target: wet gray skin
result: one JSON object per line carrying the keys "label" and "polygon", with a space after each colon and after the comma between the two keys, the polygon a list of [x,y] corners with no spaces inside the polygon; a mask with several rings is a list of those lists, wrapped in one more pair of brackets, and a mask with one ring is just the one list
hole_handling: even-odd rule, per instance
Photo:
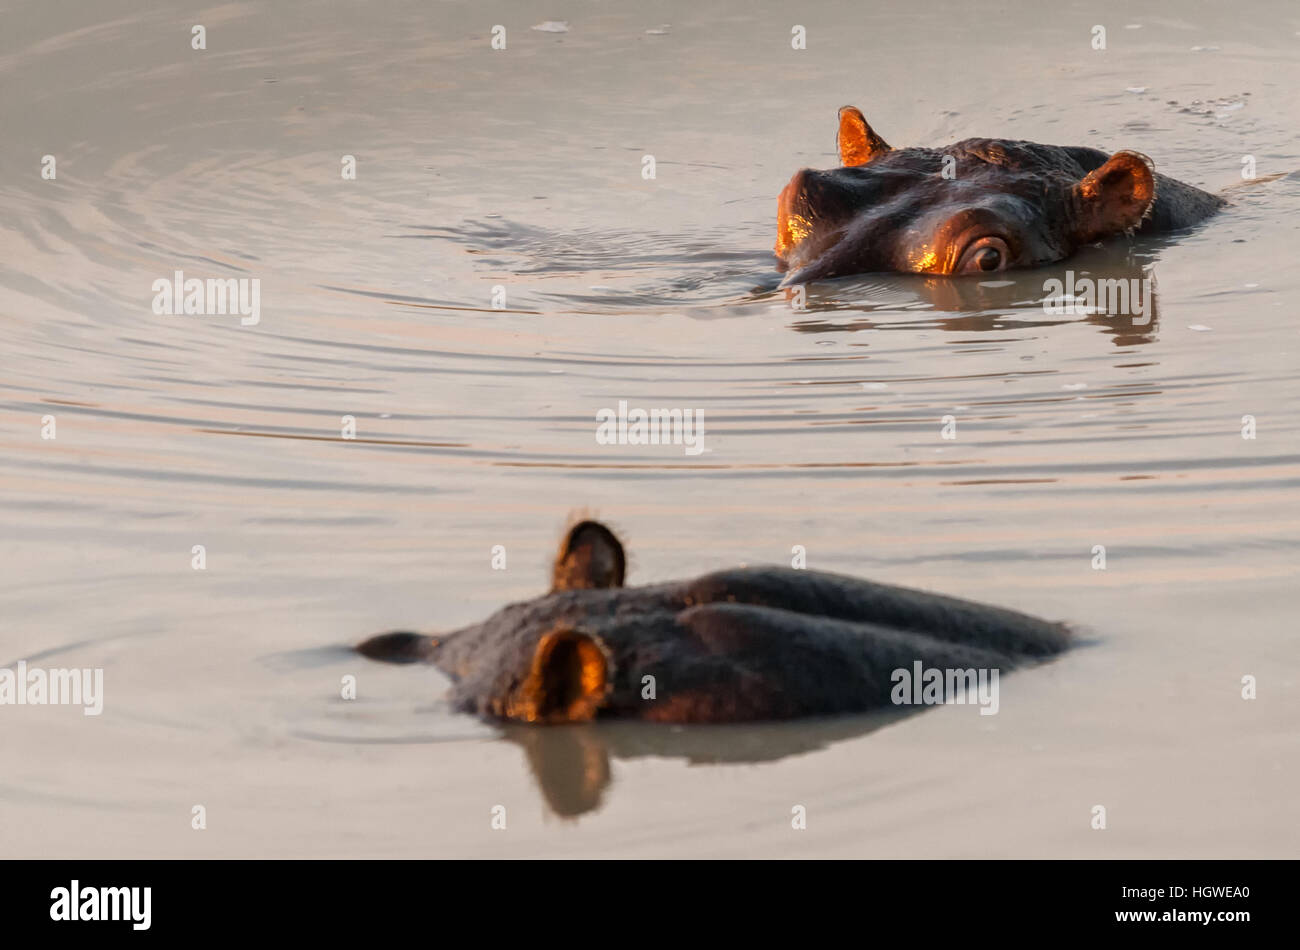
{"label": "wet gray skin", "polygon": [[1198,224],[1225,204],[1224,199],[1155,172],[1149,157],[1126,150],[1110,155],[1094,148],[1055,146],[999,139],[968,139],[943,148],[892,148],[872,130],[856,107],[840,109],[838,146],[843,167],[827,170],[800,169],[782,192],[778,202],[777,267],[788,272],[781,286],[852,274],[886,271],[951,275],[983,274],[1062,261],[1084,246],[1125,233],[1165,233]]}
{"label": "wet gray skin", "polygon": [[393,662],[431,662],[453,678],[452,704],[456,709],[485,717],[532,723],[579,722],[602,716],[665,722],[731,722],[851,713],[892,706],[893,672],[899,669],[1007,670],[1054,655],[1070,645],[1068,628],[1008,610],[822,572],[771,567],[728,569],[691,580],[625,588],[623,547],[607,526],[582,520],[566,533],[557,555],[550,594],[507,606],[481,623],[440,637],[402,631],[375,636],[357,647],[365,657]]}

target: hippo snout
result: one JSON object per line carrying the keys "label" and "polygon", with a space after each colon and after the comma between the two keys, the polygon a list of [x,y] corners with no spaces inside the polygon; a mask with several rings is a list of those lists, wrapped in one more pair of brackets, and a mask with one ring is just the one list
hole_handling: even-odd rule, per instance
{"label": "hippo snout", "polygon": [[830,175],[823,171],[805,168],[794,174],[779,196],[777,238],[774,250],[784,269],[794,274],[814,262],[828,261],[836,255],[845,233],[856,212],[868,199],[864,185],[851,175]]}
{"label": "hippo snout", "polygon": [[780,194],[778,201],[778,215],[777,236],[774,251],[779,258],[785,261],[791,251],[810,235],[812,225],[807,213],[806,202],[806,177],[810,174],[810,169],[800,169],[791,178]]}

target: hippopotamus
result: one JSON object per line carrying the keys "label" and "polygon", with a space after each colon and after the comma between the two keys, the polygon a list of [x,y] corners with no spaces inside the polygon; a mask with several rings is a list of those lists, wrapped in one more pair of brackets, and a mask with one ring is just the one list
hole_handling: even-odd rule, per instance
{"label": "hippopotamus", "polygon": [[801,169],[779,195],[775,251],[779,269],[787,272],[781,286],[866,272],[896,272],[944,275],[978,275],[1063,261],[1082,247],[1124,233],[1163,233],[1194,226],[1224,206],[1224,199],[1156,172],[1149,157],[1127,149],[1113,154],[1087,147],[1045,145],[1004,139],[969,138],[944,148],[892,148],[869,126],[861,111],[848,105],[840,110],[837,143],[842,167],[828,170]]}
{"label": "hippopotamus", "polygon": [[377,661],[433,663],[453,680],[452,707],[484,718],[534,724],[584,722],[601,717],[672,723],[722,723],[843,714],[890,707],[897,670],[1005,670],[1056,655],[1071,643],[1070,628],[1005,609],[814,570],[777,567],[733,568],[691,579],[636,587],[624,586],[626,555],[615,533],[601,522],[584,518],[563,536],[554,562],[550,593],[506,606],[482,622],[443,636],[396,630],[370,638],[355,649]]}

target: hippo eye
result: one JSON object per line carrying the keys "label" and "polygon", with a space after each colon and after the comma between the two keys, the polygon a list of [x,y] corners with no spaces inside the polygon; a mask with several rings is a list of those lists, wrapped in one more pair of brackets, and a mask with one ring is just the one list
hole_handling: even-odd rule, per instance
{"label": "hippo eye", "polygon": [[986,273],[1004,270],[1010,265],[1010,254],[1007,245],[1000,237],[986,236],[971,242],[963,252],[954,273],[961,274],[969,274]]}

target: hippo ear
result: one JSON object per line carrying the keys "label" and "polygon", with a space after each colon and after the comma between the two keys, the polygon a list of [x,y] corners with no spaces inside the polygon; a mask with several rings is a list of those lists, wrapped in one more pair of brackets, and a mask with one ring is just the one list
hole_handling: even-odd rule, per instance
{"label": "hippo ear", "polygon": [[864,165],[879,155],[891,150],[890,146],[871,129],[860,110],[852,106],[844,106],[839,111],[839,125],[837,137],[837,145],[842,165],[848,167]]}
{"label": "hippo ear", "polygon": [[545,634],[537,644],[528,674],[510,699],[506,711],[507,717],[530,722],[579,722],[593,719],[609,693],[612,676],[612,664],[608,651],[595,636],[572,629],[558,629]]}
{"label": "hippo ear", "polygon": [[599,522],[584,519],[574,525],[567,533],[559,548],[553,570],[552,590],[607,588],[623,586],[626,565],[623,547],[611,530]]}
{"label": "hippo ear", "polygon": [[1094,241],[1138,227],[1155,199],[1155,178],[1150,159],[1136,152],[1121,150],[1073,186],[1070,193],[1071,203],[1076,215],[1074,226],[1077,238],[1081,244]]}

